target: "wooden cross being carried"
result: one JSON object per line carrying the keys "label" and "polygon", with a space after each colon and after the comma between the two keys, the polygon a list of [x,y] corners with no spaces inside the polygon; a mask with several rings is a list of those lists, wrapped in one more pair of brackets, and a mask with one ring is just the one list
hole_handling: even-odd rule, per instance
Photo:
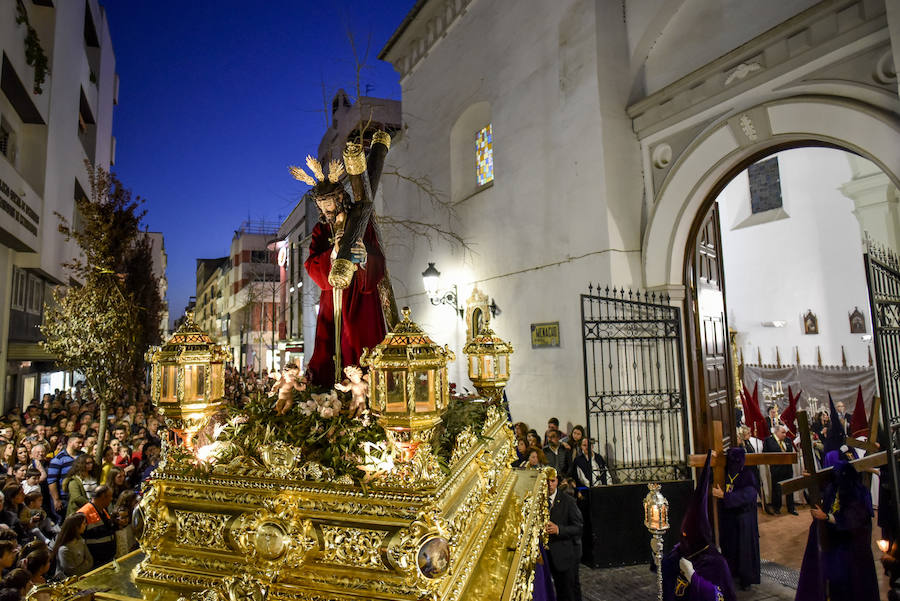
{"label": "wooden cross being carried", "polygon": [[[809,472],[811,466],[815,467],[815,461],[813,455],[812,441],[808,423],[808,415],[806,411],[798,413],[798,428],[800,432],[802,453],[807,473],[803,476],[783,481],[780,486],[785,494],[806,489],[810,507],[821,504],[822,491],[825,485],[830,482],[833,474],[833,468],[829,467],[816,471]],[[888,461],[887,452],[880,451],[849,462],[858,472],[862,472],[885,465]],[[874,449],[879,447],[873,442],[877,435],[879,403],[876,396],[876,401],[873,405],[873,415],[870,425],[869,441]],[[896,456],[900,449],[894,451]]]}
{"label": "wooden cross being carried", "polygon": [[[714,483],[721,488],[725,489],[725,480],[726,458],[722,442],[723,436],[723,430],[722,421],[713,421],[713,440],[715,457],[711,458],[711,467],[713,471]],[[747,453],[745,466],[776,465],[791,465],[797,463],[797,454],[793,452],[768,452],[764,453]],[[688,465],[692,467],[703,467],[706,458],[706,454],[695,454],[689,456]]]}

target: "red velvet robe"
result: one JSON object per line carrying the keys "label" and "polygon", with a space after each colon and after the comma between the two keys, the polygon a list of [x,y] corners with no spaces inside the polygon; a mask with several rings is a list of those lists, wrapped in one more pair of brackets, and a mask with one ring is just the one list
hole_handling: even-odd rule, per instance
{"label": "red velvet robe", "polygon": [[[385,259],[377,241],[373,226],[370,221],[363,238],[367,251],[367,261],[364,268],[360,265],[353,277],[352,285],[342,291],[341,363],[343,368],[349,365],[358,365],[363,348],[372,348],[384,340],[386,332],[384,317],[377,287],[385,273]],[[310,255],[304,265],[311,278],[321,288],[314,351],[308,365],[311,382],[318,385],[330,386],[335,383],[334,362],[334,308],[332,287],[328,282],[333,244],[331,242],[331,227],[320,222],[313,229],[310,246]]]}

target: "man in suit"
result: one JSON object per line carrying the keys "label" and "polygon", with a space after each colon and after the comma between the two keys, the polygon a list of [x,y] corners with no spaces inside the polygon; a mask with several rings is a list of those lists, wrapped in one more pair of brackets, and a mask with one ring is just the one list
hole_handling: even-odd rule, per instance
{"label": "man in suit", "polygon": [[[793,475],[793,469],[791,465],[771,465],[770,470],[772,483],[771,510],[776,514],[780,513],[782,502],[782,493],[780,481],[790,479]],[[771,436],[764,441],[763,452],[792,452],[794,449],[793,445],[786,435],[787,431],[784,425],[778,425]],[[794,503],[793,494],[787,494],[787,512],[798,516]]]}
{"label": "man in suit", "polygon": [[549,536],[548,542],[550,566],[558,601],[582,601],[579,575],[579,566],[581,558],[581,546],[583,523],[581,514],[573,497],[558,490],[559,481],[557,471],[552,468],[546,468],[545,472],[548,477],[548,487],[550,514],[550,520],[544,528]]}

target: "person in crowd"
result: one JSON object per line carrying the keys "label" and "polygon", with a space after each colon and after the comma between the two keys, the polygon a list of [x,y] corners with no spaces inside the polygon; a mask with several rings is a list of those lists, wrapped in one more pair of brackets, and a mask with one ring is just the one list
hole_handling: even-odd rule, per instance
{"label": "person in crowd", "polygon": [[606,485],[608,482],[608,470],[606,462],[600,454],[592,451],[589,438],[581,438],[581,453],[575,458],[574,469],[575,478],[579,487],[584,487],[589,488],[600,485]]}
{"label": "person in crowd", "polygon": [[727,560],[731,572],[743,590],[749,589],[752,584],[759,584],[761,580],[759,537],[757,518],[757,500],[759,484],[753,471],[745,465],[746,451],[741,447],[734,447],[727,450],[725,489],[715,485],[712,491],[713,496],[719,499],[719,524],[721,553]]}
{"label": "person in crowd", "polygon": [[539,469],[546,466],[546,459],[542,450],[536,447],[529,447],[527,453],[527,460],[524,466],[525,468]]}
{"label": "person in crowd", "polygon": [[567,451],[559,442],[560,434],[559,430],[549,429],[546,438],[547,444],[543,449],[547,464],[557,470],[557,474],[567,475],[570,470]]}
{"label": "person in crowd", "polygon": [[528,426],[523,422],[517,422],[513,425],[514,435],[517,440],[521,439],[524,440],[529,430]]}
{"label": "person in crowd", "polygon": [[708,511],[708,495],[711,476],[709,452],[681,524],[679,541],[664,557],[662,563],[663,601],[736,601],[737,597],[728,563],[715,546]]}
{"label": "person in crowd", "polygon": [[25,481],[22,483],[24,491],[26,495],[33,492],[40,492],[41,490],[40,482],[41,472],[32,467],[27,467],[25,474]]}
{"label": "person in crowd", "polygon": [[23,568],[29,571],[31,575],[31,585],[34,586],[46,583],[45,574],[50,570],[52,557],[48,548],[44,544],[44,547],[31,552],[23,559]]}
{"label": "person in crowd", "polygon": [[579,566],[581,558],[581,551],[583,520],[574,498],[559,491],[558,473],[554,468],[549,467],[544,470],[547,475],[549,504],[549,520],[545,527],[545,531],[548,536],[548,551],[550,567],[558,601],[581,601],[581,591],[579,573]]}
{"label": "person in crowd", "polygon": [[104,565],[115,558],[116,550],[115,532],[119,527],[121,519],[111,517],[108,509],[112,502],[112,491],[104,485],[97,488],[91,501],[77,511],[86,516],[87,526],[84,535],[85,540],[97,567]]}
{"label": "person in crowd", "polygon": [[62,487],[62,482],[70,469],[76,457],[81,454],[80,450],[84,439],[82,435],[73,433],[67,440],[65,449],[57,453],[49,463],[47,480],[50,493],[53,500],[54,510],[59,513],[65,513],[68,494]]}
{"label": "person in crowd", "polygon": [[113,496],[116,500],[128,487],[127,478],[124,470],[118,467],[114,467],[110,469],[106,479],[103,483],[113,491]]}
{"label": "person in crowd", "polygon": [[140,463],[135,471],[137,478],[136,484],[139,485],[149,479],[152,473],[159,464],[160,454],[160,443],[156,440],[152,440],[145,444],[143,449]]}
{"label": "person in crowd", "polygon": [[530,447],[542,448],[541,439],[534,429],[528,431],[526,435],[526,441]]}
{"label": "person in crowd", "polygon": [[527,453],[528,449],[526,441],[522,438],[516,440],[516,459],[511,463],[511,467],[518,468],[523,467],[527,462]]}
{"label": "person in crowd", "polygon": [[20,521],[26,523],[30,523],[35,516],[39,516],[39,520],[32,531],[36,538],[47,542],[53,539],[59,530],[59,526],[55,524],[51,518],[47,516],[43,508],[43,496],[39,490],[25,494],[24,500],[25,507],[20,515]]}
{"label": "person in crowd", "polygon": [[557,417],[552,417],[548,420],[547,427],[544,437],[544,440],[546,440],[550,432],[553,431],[559,432],[559,421]]}
{"label": "person in crowd", "polygon": [[94,458],[87,454],[82,454],[75,459],[63,481],[63,490],[67,492],[68,504],[66,512],[67,517],[73,514],[90,501],[91,496],[87,493],[84,483],[94,465]]}
{"label": "person in crowd", "polygon": [[137,548],[137,541],[131,523],[131,517],[134,510],[138,503],[138,498],[137,493],[133,490],[124,490],[117,498],[114,514],[122,525],[116,532],[116,544],[117,546],[116,557],[120,557]]}
{"label": "person in crowd", "polygon": [[105,447],[102,458],[102,463],[100,473],[99,483],[106,483],[108,474],[115,466],[114,461],[117,454],[112,445]]}
{"label": "person in crowd", "polygon": [[582,451],[581,446],[581,441],[586,437],[586,433],[584,427],[580,425],[573,426],[573,428],[571,433],[563,445],[567,450],[568,457],[568,461],[570,468],[570,475],[574,476],[574,460]]}
{"label": "person in crowd", "polygon": [[3,588],[9,588],[17,591],[20,599],[24,599],[31,586],[32,574],[23,568],[13,568],[3,579],[2,584]]}
{"label": "person in crowd", "polygon": [[777,424],[778,426],[778,408],[774,405],[769,406],[767,415],[765,419],[768,427],[769,431],[774,433],[774,429]]}
{"label": "person in crowd", "polygon": [[61,577],[80,576],[91,570],[94,564],[94,560],[83,536],[87,526],[87,517],[81,513],[75,513],[64,521],[52,548],[52,554],[57,560],[57,576]]}
{"label": "person in crowd", "polygon": [[16,533],[16,537],[20,544],[24,544],[33,538],[31,531],[37,524],[40,520],[35,515],[30,522],[25,523],[21,522],[19,516],[24,505],[24,494],[21,486],[13,481],[9,481],[3,489],[3,510],[0,514],[0,522],[8,527]]}
{"label": "person in crowd", "polygon": [[[766,508],[767,513],[780,514],[783,495],[780,482],[792,478],[793,472],[791,465],[771,465],[770,470],[772,485],[771,503]],[[763,452],[790,452],[794,451],[793,443],[787,438],[787,430],[783,425],[779,425],[774,428],[773,434],[764,440]],[[797,516],[793,494],[787,494],[787,512]]]}
{"label": "person in crowd", "polygon": [[14,566],[18,558],[19,546],[15,540],[0,540],[0,572],[5,573]]}

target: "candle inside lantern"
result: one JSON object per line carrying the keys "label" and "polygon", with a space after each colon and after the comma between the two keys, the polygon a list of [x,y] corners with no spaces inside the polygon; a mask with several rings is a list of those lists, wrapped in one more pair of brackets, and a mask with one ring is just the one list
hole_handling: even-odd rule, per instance
{"label": "candle inside lantern", "polygon": [[660,529],[660,507],[654,504],[650,506],[650,515],[649,524],[651,528],[658,530]]}
{"label": "candle inside lantern", "polygon": [[887,553],[889,549],[889,545],[890,547],[889,541],[883,539],[879,539],[876,543],[878,547],[882,552],[883,553]]}

